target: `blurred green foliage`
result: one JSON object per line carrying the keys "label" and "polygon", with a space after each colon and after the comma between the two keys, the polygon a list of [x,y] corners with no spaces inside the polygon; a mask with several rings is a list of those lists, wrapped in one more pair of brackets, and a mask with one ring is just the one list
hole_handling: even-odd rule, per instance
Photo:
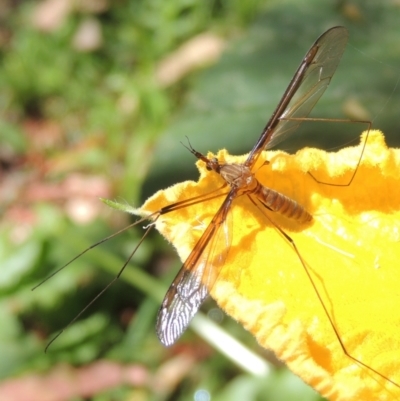
{"label": "blurred green foliage", "polygon": [[[77,195],[65,183],[72,174],[83,178],[101,177],[108,186],[107,196],[122,198],[134,206],[159,188],[196,175],[192,157],[179,143],[188,135],[195,148],[203,152],[226,147],[233,153],[248,151],[273,110],[302,57],[320,33],[335,25],[346,25],[350,31],[350,44],[332,84],[316,109],[316,117],[346,117],[346,99],[356,99],[374,120],[374,125],[385,130],[392,145],[397,143],[390,134],[398,132],[398,71],[395,67],[400,57],[399,9],[390,2],[303,1],[131,0],[73,3],[58,20],[49,5],[63,2],[9,1],[0,3],[0,203],[2,218],[0,228],[0,375],[2,379],[41,372],[47,374],[62,363],[79,366],[105,359],[125,364],[141,364],[151,376],[181,353],[197,356],[196,364],[175,384],[159,392],[146,382],[133,388],[121,383],[113,389],[74,399],[113,400],[189,400],[196,394],[216,400],[315,400],[319,397],[280,366],[270,376],[260,379],[244,373],[189,331],[174,349],[164,349],[155,337],[154,326],[159,301],[179,265],[171,248],[156,235],[151,235],[141,246],[119,281],[53,343],[45,355],[44,349],[50,338],[76,316],[117,274],[140,237],[141,230],[130,230],[84,255],[32,293],[31,288],[88,246],[127,224],[130,218],[104,208],[99,209],[90,223],[80,223],[67,211]],[[201,71],[194,71],[166,89],[155,80],[155,73],[160,61],[187,40],[202,32],[211,32],[227,39],[227,49],[216,64]],[[308,127],[284,146],[291,149],[310,144],[331,147],[356,139],[363,126],[352,126],[353,137],[336,124],[315,128]],[[79,49],[78,33],[87,22],[93,23],[101,40],[91,49]],[[257,352],[264,355],[240,327],[225,319],[227,330]],[[205,354],[198,353],[199,343]]]}

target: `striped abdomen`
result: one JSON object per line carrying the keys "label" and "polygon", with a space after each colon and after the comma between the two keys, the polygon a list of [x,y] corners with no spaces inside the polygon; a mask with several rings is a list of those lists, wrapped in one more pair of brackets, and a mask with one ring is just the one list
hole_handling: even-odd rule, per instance
{"label": "striped abdomen", "polygon": [[265,187],[259,183],[256,189],[253,193],[267,208],[284,216],[295,220],[299,222],[307,222],[312,220],[312,216],[298,203],[292,199],[276,191],[269,188]]}

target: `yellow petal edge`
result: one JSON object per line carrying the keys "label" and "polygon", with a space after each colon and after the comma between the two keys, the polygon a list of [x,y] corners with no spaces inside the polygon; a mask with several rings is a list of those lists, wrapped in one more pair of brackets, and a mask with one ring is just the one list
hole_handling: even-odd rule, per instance
{"label": "yellow petal edge", "polygon": [[[232,208],[232,223],[233,237],[227,259],[211,292],[212,296],[224,310],[254,335],[262,346],[273,351],[296,374],[330,400],[400,400],[400,268],[399,264],[400,218],[400,150],[388,148],[380,130],[362,134],[360,145],[333,152],[305,148],[292,155],[279,151],[264,151],[257,164],[256,176],[261,183],[282,193],[297,201],[313,215],[312,223],[301,224],[271,212],[261,213],[244,195],[235,201]],[[156,227],[176,248],[181,259],[185,260],[223,200],[222,197],[163,215],[156,223]],[[206,170],[203,162],[197,161],[201,179],[197,182],[187,181],[156,193],[139,210],[142,216],[175,202],[208,193],[223,185],[222,177]],[[348,353],[366,366],[346,356],[304,269],[309,271],[340,338]],[[221,162],[243,163],[247,156],[231,156],[224,149],[216,155]],[[351,184],[346,186],[356,169],[366,137],[367,142],[361,163]],[[280,227],[294,242],[300,257],[292,245],[273,224]]]}

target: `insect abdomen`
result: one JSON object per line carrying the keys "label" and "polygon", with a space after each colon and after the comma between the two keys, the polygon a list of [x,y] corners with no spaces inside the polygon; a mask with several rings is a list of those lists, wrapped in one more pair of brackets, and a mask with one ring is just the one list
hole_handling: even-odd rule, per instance
{"label": "insect abdomen", "polygon": [[299,203],[292,199],[272,189],[265,187],[260,184],[256,191],[256,194],[260,201],[268,208],[273,211],[295,220],[299,222],[307,222],[312,220],[312,216]]}

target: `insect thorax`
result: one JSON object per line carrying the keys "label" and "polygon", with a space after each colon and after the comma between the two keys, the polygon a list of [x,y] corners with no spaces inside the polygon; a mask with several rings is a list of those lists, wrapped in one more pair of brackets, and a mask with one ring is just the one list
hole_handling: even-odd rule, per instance
{"label": "insect thorax", "polygon": [[228,184],[232,187],[240,188],[249,191],[253,190],[257,185],[257,181],[253,174],[248,167],[242,164],[225,164],[220,167],[220,174]]}

